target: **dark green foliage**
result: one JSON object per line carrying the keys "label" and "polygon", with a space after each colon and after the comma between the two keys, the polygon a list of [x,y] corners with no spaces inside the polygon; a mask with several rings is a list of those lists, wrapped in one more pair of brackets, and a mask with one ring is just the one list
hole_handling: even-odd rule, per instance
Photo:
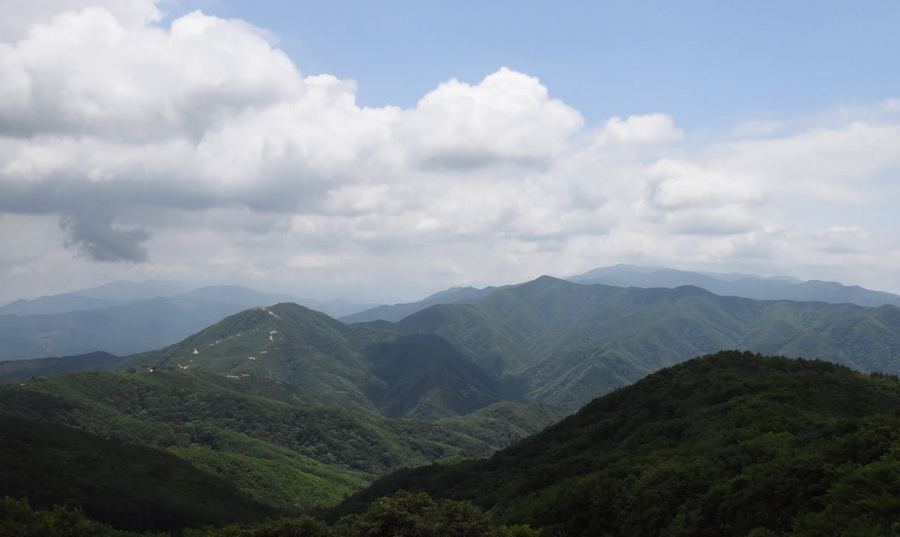
{"label": "dark green foliage", "polygon": [[106,370],[113,369],[124,359],[104,352],[97,351],[85,355],[38,359],[5,361],[0,363],[0,383],[9,382],[20,382],[36,376],[55,376],[67,373],[91,370]]}
{"label": "dark green foliage", "polygon": [[286,384],[250,377],[228,378],[208,373],[162,368],[131,373],[88,372],[0,386],[0,414],[20,416],[74,426],[104,438],[167,449],[202,470],[231,483],[246,496],[266,505],[291,512],[338,503],[344,496],[391,470],[438,461],[484,456],[556,420],[560,415],[546,408],[504,403],[505,414],[499,408],[439,423],[410,420],[391,420],[369,413],[311,405],[297,388]]}
{"label": "dark green foliage", "polygon": [[[223,524],[227,522],[260,520],[278,513],[239,494],[232,484],[197,469],[189,463],[163,451],[106,440],[66,427],[38,421],[0,416],[0,496],[27,497],[34,506],[45,509],[60,504],[81,508],[90,517],[122,529],[141,530],[166,530],[208,524]],[[16,505],[6,502],[5,508],[14,509]]]}
{"label": "dark green foliage", "polygon": [[373,373],[380,382],[372,385],[367,393],[382,414],[388,417],[413,417],[425,419],[436,419],[449,416],[466,414],[500,400],[512,400],[520,397],[467,359],[454,347],[445,340],[432,334],[415,334],[398,337],[396,342],[387,342],[374,345],[367,349],[366,357],[373,365]]}
{"label": "dark green foliage", "polygon": [[352,498],[344,509],[400,489],[428,492],[436,497],[468,500],[495,513],[502,522],[527,522],[545,528],[548,535],[609,535],[632,536],[667,535],[715,536],[728,535],[890,535],[900,510],[900,380],[886,375],[865,376],[844,367],[823,362],[764,357],[748,353],[724,352],[664,369],[634,384],[593,401],[573,416],[482,461],[402,471],[377,481],[372,487]]}
{"label": "dark green foliage", "polygon": [[498,376],[515,379],[527,387],[527,397],[572,411],[599,395],[635,381],[660,368],[726,348],[739,348],[767,354],[781,354],[794,357],[811,356],[844,364],[863,371],[900,372],[900,309],[889,305],[874,309],[852,305],[779,301],[767,302],[741,298],[717,296],[696,287],[640,289],[576,284],[544,276],[532,282],[495,291],[473,305],[439,305],[423,310],[393,325],[399,333],[434,333],[446,339],[482,368]]}
{"label": "dark green foliage", "polygon": [[[539,537],[539,533],[524,525],[500,526],[492,518],[468,502],[435,501],[423,494],[398,493],[395,497],[378,499],[364,514],[346,518],[331,526],[305,515],[297,518],[286,518],[255,525],[241,527],[233,525],[221,528],[185,529],[182,537]],[[24,501],[0,497],[0,534],[10,537],[141,537],[163,537],[162,535],[138,534],[115,530],[87,518],[79,512],[56,506],[52,511],[35,511]]]}
{"label": "dark green foliage", "polygon": [[108,526],[87,518],[80,511],[58,506],[50,510],[34,510],[27,500],[19,500],[8,497],[0,497],[0,535],[9,537],[154,537],[147,533],[141,534],[112,529]]}
{"label": "dark green foliage", "polygon": [[492,518],[468,502],[443,501],[435,502],[427,494],[417,494],[399,493],[393,497],[377,499],[363,514],[340,521],[334,528],[338,535],[366,537],[504,537],[510,535],[495,523]]}

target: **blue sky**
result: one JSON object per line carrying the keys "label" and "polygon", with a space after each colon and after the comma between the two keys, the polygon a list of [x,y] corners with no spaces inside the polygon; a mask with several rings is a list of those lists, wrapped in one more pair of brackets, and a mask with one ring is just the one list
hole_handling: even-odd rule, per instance
{"label": "blue sky", "polygon": [[893,1],[762,1],[758,2],[714,1],[617,1],[613,2],[459,1],[448,2],[386,1],[300,1],[296,2],[213,0],[198,2],[179,2],[169,8],[173,14],[199,8],[227,17],[238,17],[275,32],[279,44],[306,74],[329,73],[359,81],[358,103],[371,106],[396,105],[409,107],[436,85],[452,77],[474,84],[503,65],[539,78],[555,96],[581,111],[593,124],[610,117],[664,111],[686,128],[722,128],[750,118],[806,116],[830,107],[871,102],[894,97],[900,84],[900,3]]}
{"label": "blue sky", "polygon": [[765,2],[293,2],[218,0],[0,0],[0,236],[0,302],[88,287],[114,280],[171,279],[193,284],[234,283],[321,299],[340,298],[385,302],[413,300],[451,286],[508,284],[546,274],[564,276],[618,263],[718,272],[786,274],[900,292],[900,216],[900,2],[769,1]]}

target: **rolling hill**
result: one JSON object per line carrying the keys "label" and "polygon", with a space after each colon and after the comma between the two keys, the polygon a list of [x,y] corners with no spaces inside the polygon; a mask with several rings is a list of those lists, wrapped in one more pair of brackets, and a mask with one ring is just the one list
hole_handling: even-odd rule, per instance
{"label": "rolling hill", "polygon": [[42,421],[0,416],[0,460],[0,496],[27,497],[32,506],[47,509],[56,505],[67,505],[81,509],[87,516],[121,529],[167,531],[213,524],[260,521],[283,512],[253,501],[241,494],[232,483],[200,470],[188,462],[164,451],[105,439],[64,426]]}
{"label": "rolling hill", "polygon": [[280,511],[293,512],[317,506],[332,505],[351,492],[393,469],[426,464],[437,460],[484,456],[557,420],[561,414],[549,407],[502,402],[469,415],[435,421],[387,419],[370,412],[323,406],[296,386],[248,375],[227,376],[166,366],[120,373],[86,372],[0,385],[0,415],[70,426],[103,438],[165,450],[206,473],[228,481],[246,498]]}
{"label": "rolling hill", "polygon": [[900,510],[900,414],[900,379],[883,375],[867,376],[834,364],[723,351],[659,371],[632,385],[594,400],[573,416],[486,459],[396,472],[351,498],[336,514],[357,510],[372,500],[402,490],[428,493],[434,497],[473,501],[506,522],[527,523],[544,528],[545,534],[564,536],[622,535],[762,536],[887,535],[896,529],[896,515]]}

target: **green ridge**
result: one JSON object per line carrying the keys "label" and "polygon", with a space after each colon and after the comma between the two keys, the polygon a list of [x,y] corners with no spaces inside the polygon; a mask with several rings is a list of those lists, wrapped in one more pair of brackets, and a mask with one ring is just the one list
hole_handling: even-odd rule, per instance
{"label": "green ridge", "polygon": [[544,527],[547,535],[573,536],[724,535],[748,536],[893,535],[900,506],[900,380],[893,376],[867,376],[835,364],[723,351],[659,371],[634,384],[597,399],[569,418],[486,459],[398,472],[380,480],[345,504],[344,512],[400,489],[430,493],[433,497],[470,500],[507,522],[526,523]]}
{"label": "green ridge", "polygon": [[379,476],[398,468],[486,455],[558,419],[558,412],[511,403],[513,412],[520,412],[530,423],[505,423],[495,419],[485,426],[491,411],[445,422],[387,419],[372,413],[308,404],[293,386],[269,380],[241,377],[234,379],[201,371],[160,368],[129,373],[87,372],[0,386],[0,414],[24,417],[74,426],[103,438],[164,449],[233,484],[248,497],[275,508],[295,511],[333,504]]}
{"label": "green ridge", "polygon": [[82,508],[88,516],[122,529],[141,530],[171,530],[187,526],[219,525],[237,521],[257,521],[279,513],[239,493],[234,484],[205,472],[169,453],[155,449],[107,440],[67,427],[33,420],[0,416],[0,496],[27,497],[34,506],[48,508],[60,503]]}

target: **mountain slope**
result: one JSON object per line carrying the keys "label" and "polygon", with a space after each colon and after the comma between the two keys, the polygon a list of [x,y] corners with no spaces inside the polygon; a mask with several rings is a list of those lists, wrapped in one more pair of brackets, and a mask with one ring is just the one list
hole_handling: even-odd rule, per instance
{"label": "mountain slope", "polygon": [[470,500],[495,512],[504,521],[525,522],[544,527],[551,535],[688,535],[703,536],[738,535],[889,535],[900,504],[900,382],[896,377],[866,376],[834,364],[764,357],[738,352],[722,352],[663,370],[594,401],[569,418],[486,459],[399,472],[382,479],[344,505],[345,511],[397,490],[424,491],[436,497]]}
{"label": "mountain slope", "polygon": [[496,291],[473,305],[441,305],[428,308],[390,326],[400,333],[434,333],[444,337],[485,370],[523,382],[531,399],[573,410],[594,397],[637,380],[658,369],[700,355],[728,348],[739,348],[761,353],[819,357],[867,371],[900,372],[900,309],[890,306],[867,308],[850,304],[805,303],[789,301],[760,301],[735,297],[721,297],[696,287],[642,289],[578,284],[543,276],[534,281]]}
{"label": "mountain slope", "polygon": [[497,289],[493,287],[478,289],[471,287],[456,287],[433,294],[420,301],[390,305],[382,305],[349,315],[344,316],[339,319],[347,323],[370,322],[381,320],[396,322],[412,314],[437,304],[466,304],[473,303]]}
{"label": "mountain slope", "polygon": [[294,304],[285,303],[250,310],[236,314],[166,349],[133,357],[122,366],[161,365],[232,375],[247,375],[286,382],[298,388],[311,403],[380,412],[386,417],[413,417],[433,419],[463,414],[502,400],[521,400],[521,396],[495,380],[446,341],[436,336],[399,337],[391,332],[375,330],[360,325],[348,325],[322,314]]}
{"label": "mountain slope", "polygon": [[245,304],[197,303],[165,298],[160,298],[89,311],[77,311],[52,315],[0,315],[0,360],[50,357],[83,354],[100,350],[122,356],[157,348],[169,342],[177,341],[229,315],[246,308]]}
{"label": "mountain slope", "polygon": [[124,359],[107,353],[99,351],[83,355],[52,358],[8,361],[0,362],[0,383],[9,382],[18,382],[39,376],[54,376],[74,372],[90,370],[106,370],[113,369]]}
{"label": "mountain slope", "polygon": [[185,461],[163,451],[106,440],[71,428],[33,420],[0,416],[0,461],[0,496],[27,497],[33,506],[44,508],[66,503],[80,508],[90,517],[124,529],[158,531],[242,521],[258,521],[279,512],[243,497],[230,483],[199,470]]}
{"label": "mountain slope", "polygon": [[383,415],[390,417],[413,417],[425,419],[433,419],[456,415],[464,415],[502,400],[520,400],[521,396],[489,375],[473,363],[462,357],[458,350],[441,337],[431,334],[417,334],[397,337],[397,341],[381,343],[368,348],[365,355],[373,366],[372,372],[381,381],[380,385],[372,385],[368,394]]}
{"label": "mountain slope", "polygon": [[[242,286],[209,286],[168,297],[146,298],[142,296],[155,291],[172,292],[182,287],[166,282],[114,282],[97,288],[27,301],[18,301],[0,309],[0,361],[83,354],[95,351],[103,351],[122,356],[161,348],[179,341],[228,316],[253,307],[266,306],[279,302],[298,300],[289,295],[265,294]],[[353,306],[347,303],[334,302],[339,311]]]}
{"label": "mountain slope", "polygon": [[[540,408],[485,409],[485,413],[435,423],[413,420],[390,420],[371,413],[323,407],[296,386],[248,376],[225,376],[164,366],[127,373],[88,372],[0,385],[0,415],[41,420],[75,427],[104,438],[165,449],[203,471],[233,483],[248,498],[277,509],[291,511],[334,504],[345,495],[393,469],[448,459],[486,455],[558,419],[559,414]],[[523,414],[528,421],[512,418],[507,426],[499,417],[504,413]]]}

